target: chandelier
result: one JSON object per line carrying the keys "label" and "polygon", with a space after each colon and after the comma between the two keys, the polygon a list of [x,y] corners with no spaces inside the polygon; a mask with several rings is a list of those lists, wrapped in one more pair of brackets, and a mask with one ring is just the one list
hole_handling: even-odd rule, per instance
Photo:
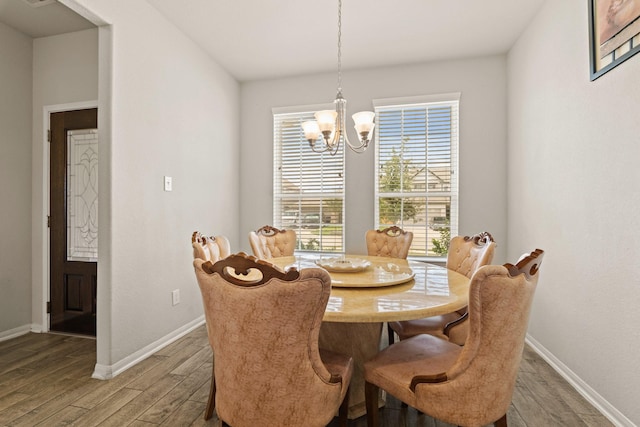
{"label": "chandelier", "polygon": [[335,110],[327,110],[319,111],[314,114],[316,120],[307,121],[301,124],[306,138],[314,152],[328,152],[332,155],[336,154],[341,143],[343,143],[355,152],[360,153],[365,151],[372,139],[372,133],[375,126],[374,121],[375,112],[366,111],[355,113],[352,117],[355,123],[354,127],[358,136],[358,144],[352,144],[347,137],[346,126],[346,101],[342,94],[341,49],[341,12],[342,0],[338,0],[338,39],[337,48],[338,70],[338,84],[335,102]]}

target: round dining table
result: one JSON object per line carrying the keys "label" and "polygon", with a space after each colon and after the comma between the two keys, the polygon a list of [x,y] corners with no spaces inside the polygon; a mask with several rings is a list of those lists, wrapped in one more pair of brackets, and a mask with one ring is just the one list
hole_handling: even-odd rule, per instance
{"label": "round dining table", "polygon": [[[415,319],[449,313],[464,307],[468,304],[469,279],[461,274],[442,266],[418,261],[374,256],[307,253],[301,253],[294,256],[273,258],[266,260],[284,270],[295,267],[299,270],[306,268],[325,268],[332,278],[332,288],[321,326],[319,342],[320,347],[350,355],[354,361],[354,370],[350,386],[349,419],[358,418],[366,413],[364,393],[364,363],[374,357],[381,348],[383,322]],[[384,397],[380,395],[380,406],[384,405]]]}

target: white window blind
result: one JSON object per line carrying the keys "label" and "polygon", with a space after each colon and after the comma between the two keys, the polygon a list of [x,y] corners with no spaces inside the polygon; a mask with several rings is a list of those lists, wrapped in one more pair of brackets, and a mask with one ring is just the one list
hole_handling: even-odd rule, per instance
{"label": "white window blind", "polygon": [[274,169],[273,222],[275,227],[294,229],[298,236],[297,249],[307,251],[344,252],[344,152],[342,146],[335,156],[324,153],[316,153],[311,150],[302,130],[301,123],[313,119],[313,111],[307,112],[281,113],[274,112]]}
{"label": "white window blind", "polygon": [[452,95],[451,100],[392,105],[382,105],[384,101],[374,102],[377,120],[376,143],[376,176],[375,191],[376,227],[383,228],[394,225],[415,233],[410,252],[410,256],[446,256],[450,237],[458,232],[458,97]]}

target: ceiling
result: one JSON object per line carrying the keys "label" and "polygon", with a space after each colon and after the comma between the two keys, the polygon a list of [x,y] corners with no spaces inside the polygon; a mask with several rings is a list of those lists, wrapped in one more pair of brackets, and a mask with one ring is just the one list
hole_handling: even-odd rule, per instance
{"label": "ceiling", "polygon": [[[344,0],[342,14],[342,69],[384,66],[505,53],[514,43],[545,0]],[[337,0],[146,0],[211,55],[240,81],[332,71],[337,70]]]}
{"label": "ceiling", "polygon": [[[35,0],[0,0],[0,22],[5,24],[33,38],[37,38],[62,34],[86,29],[96,27],[92,23],[83,18],[75,12],[59,3],[55,2]],[[42,3],[44,5],[35,7],[30,5],[30,3],[38,4]]]}
{"label": "ceiling", "polygon": [[[343,70],[417,63],[506,53],[546,0],[344,0],[342,11],[342,66]],[[240,81],[245,81],[333,71],[337,70],[337,0],[146,0]],[[0,21],[35,38],[90,28],[94,25],[59,3],[33,8],[26,3],[39,0],[0,0]]]}

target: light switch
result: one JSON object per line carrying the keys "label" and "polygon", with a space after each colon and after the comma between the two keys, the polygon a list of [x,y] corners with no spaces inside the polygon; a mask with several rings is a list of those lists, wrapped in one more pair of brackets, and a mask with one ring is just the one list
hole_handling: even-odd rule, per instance
{"label": "light switch", "polygon": [[168,191],[168,192],[172,191],[172,177],[168,176],[164,176],[164,191]]}

